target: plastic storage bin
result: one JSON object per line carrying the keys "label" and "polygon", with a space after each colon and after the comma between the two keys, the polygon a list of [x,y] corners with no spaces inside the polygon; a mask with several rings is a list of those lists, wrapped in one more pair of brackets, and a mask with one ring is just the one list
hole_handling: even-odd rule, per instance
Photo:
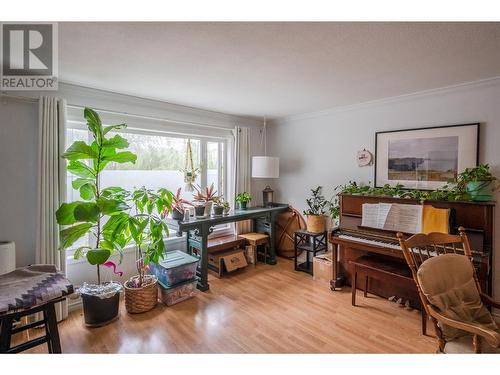
{"label": "plastic storage bin", "polygon": [[175,286],[176,284],[191,280],[196,277],[196,270],[199,259],[196,257],[183,252],[179,250],[167,252],[164,260],[160,261],[158,265],[150,263],[150,273],[155,275],[162,284],[167,287]]}
{"label": "plastic storage bin", "polygon": [[197,279],[195,279],[186,281],[177,285],[173,286],[166,286],[161,282],[159,282],[159,296],[161,301],[168,306],[170,306],[193,297],[196,293]]}

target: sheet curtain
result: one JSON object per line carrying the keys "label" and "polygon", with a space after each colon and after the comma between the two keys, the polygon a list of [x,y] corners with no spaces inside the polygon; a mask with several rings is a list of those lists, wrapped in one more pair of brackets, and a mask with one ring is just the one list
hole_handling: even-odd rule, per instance
{"label": "sheet curtain", "polygon": [[[234,130],[235,143],[234,152],[234,158],[233,156],[235,170],[233,175],[235,176],[234,181],[235,182],[234,189],[234,195],[245,191],[251,194],[251,167],[250,144],[250,129],[246,127],[242,127],[236,126]],[[249,220],[236,223],[235,229],[237,234],[246,233],[252,231],[252,222]]]}
{"label": "sheet curtain", "polygon": [[[55,213],[61,203],[65,201],[66,195],[66,165],[61,156],[64,151],[65,145],[66,111],[66,102],[55,97],[42,96],[39,100],[38,176],[38,190],[36,257],[36,264],[52,264],[64,274],[66,270],[65,252],[59,250],[59,226],[56,221]],[[67,301],[56,305],[56,311],[58,320],[66,319],[68,312]]]}

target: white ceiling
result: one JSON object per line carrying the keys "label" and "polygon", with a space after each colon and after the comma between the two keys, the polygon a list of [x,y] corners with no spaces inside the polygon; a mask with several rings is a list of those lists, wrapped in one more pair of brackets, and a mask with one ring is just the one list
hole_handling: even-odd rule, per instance
{"label": "white ceiling", "polygon": [[59,28],[60,80],[92,87],[237,115],[279,117],[315,111],[482,79],[500,75],[500,23],[331,23],[60,23]]}

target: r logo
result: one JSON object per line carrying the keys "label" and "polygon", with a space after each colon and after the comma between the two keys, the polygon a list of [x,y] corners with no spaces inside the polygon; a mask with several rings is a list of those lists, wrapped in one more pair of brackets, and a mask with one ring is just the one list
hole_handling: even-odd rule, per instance
{"label": "r logo", "polygon": [[30,24],[24,25],[4,24],[3,27],[3,75],[52,75],[52,24]]}

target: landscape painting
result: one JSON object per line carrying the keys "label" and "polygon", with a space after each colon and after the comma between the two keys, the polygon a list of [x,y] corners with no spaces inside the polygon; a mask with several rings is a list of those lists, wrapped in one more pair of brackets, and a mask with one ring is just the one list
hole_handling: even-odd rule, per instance
{"label": "landscape painting", "polygon": [[455,125],[403,130],[376,132],[375,167],[375,187],[381,187],[387,184],[393,186],[400,184],[405,188],[431,190],[441,188],[449,183],[453,183],[465,168],[477,166],[478,158],[479,123]]}
{"label": "landscape painting", "polygon": [[449,182],[456,180],[458,172],[458,136],[452,136],[450,137],[422,138],[391,140],[389,143],[388,172],[388,180],[400,180],[439,181]]}

